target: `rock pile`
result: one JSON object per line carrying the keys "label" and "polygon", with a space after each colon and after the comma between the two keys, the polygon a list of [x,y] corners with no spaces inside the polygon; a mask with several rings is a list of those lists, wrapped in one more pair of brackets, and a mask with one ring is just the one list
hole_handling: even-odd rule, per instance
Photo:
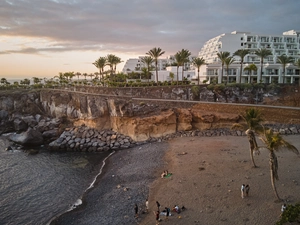
{"label": "rock pile", "polygon": [[49,146],[50,150],[61,151],[70,151],[93,152],[99,152],[111,150],[124,149],[132,147],[136,145],[137,143],[127,136],[118,133],[111,130],[102,130],[100,131],[93,128],[90,128],[83,125],[83,126],[67,129],[62,133],[58,139],[50,143]]}

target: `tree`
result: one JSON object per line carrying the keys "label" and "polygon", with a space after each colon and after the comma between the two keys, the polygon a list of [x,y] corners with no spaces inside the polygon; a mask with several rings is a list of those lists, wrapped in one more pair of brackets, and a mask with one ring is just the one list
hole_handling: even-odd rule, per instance
{"label": "tree", "polygon": [[6,78],[1,78],[0,83],[4,85],[6,85],[8,82]]}
{"label": "tree", "polygon": [[162,51],[162,49],[158,47],[157,49],[156,47],[152,49],[147,52],[146,54],[150,56],[154,59],[156,72],[156,82],[158,82],[158,58],[166,52],[164,51]]}
{"label": "tree", "polygon": [[[184,64],[189,62],[190,61],[189,58],[191,56],[191,52],[190,51],[186,49],[182,49],[182,50],[178,52],[180,56],[180,62],[176,62],[182,66],[182,81],[184,78]],[[178,83],[178,80],[177,81]]]}
{"label": "tree", "polygon": [[268,129],[264,131],[264,135],[260,138],[265,145],[266,145],[265,148],[267,148],[269,152],[269,159],[270,173],[272,186],[274,193],[278,200],[281,200],[278,194],[275,184],[275,180],[279,180],[278,173],[278,164],[277,157],[275,153],[276,152],[282,149],[292,150],[291,151],[297,154],[299,154],[299,152],[297,148],[293,145],[283,139],[278,132],[274,132],[270,129]]}
{"label": "tree", "polygon": [[198,86],[200,82],[200,74],[199,76],[200,68],[201,66],[206,64],[205,61],[205,60],[202,56],[201,58],[198,57],[194,58],[193,57],[192,64],[197,68],[198,76]]}
{"label": "tree", "polygon": [[150,71],[152,67],[152,64],[155,60],[150,56],[145,56],[141,58],[141,62],[145,64],[147,69],[147,73],[148,81],[149,83],[150,77]]}
{"label": "tree", "polygon": [[229,82],[229,67],[234,61],[235,63],[235,59],[232,57],[227,57],[224,61],[224,62],[226,66],[227,73],[226,84]]}
{"label": "tree", "polygon": [[259,58],[260,56],[260,75],[258,77],[258,81],[259,83],[262,78],[263,63],[264,59],[265,58],[273,54],[272,53],[270,50],[266,49],[262,48],[264,49],[259,49],[255,51],[255,53]]}
{"label": "tree", "polygon": [[[296,66],[300,69],[300,59],[299,59],[293,64]],[[300,72],[299,74],[299,78],[298,83],[299,81],[299,87],[300,85]]]}
{"label": "tree", "polygon": [[293,62],[293,58],[291,57],[286,56],[285,54],[282,55],[277,57],[277,62],[281,64],[283,68],[283,85],[285,82],[285,72],[287,64],[291,63]]}
{"label": "tree", "polygon": [[240,67],[240,71],[239,80],[238,80],[240,84],[241,82],[242,73],[243,69],[244,57],[251,52],[249,51],[251,50],[245,49],[240,49],[236,51],[236,53],[235,51],[233,55],[235,56],[239,56],[241,58],[240,63],[241,64]]}
{"label": "tree", "polygon": [[107,61],[107,65],[110,67],[111,75],[116,73],[116,68],[117,64],[121,63],[121,61],[122,63],[121,58],[117,57],[117,56],[112,54],[108,54],[106,57]]}
{"label": "tree", "polygon": [[171,82],[173,83],[174,78],[174,74],[175,73],[171,72],[169,74],[170,79],[171,77]]}
{"label": "tree", "polygon": [[77,72],[76,75],[79,81],[79,77],[81,76],[81,73],[79,72]]}
{"label": "tree", "polygon": [[100,81],[102,80],[104,71],[104,68],[107,64],[107,58],[105,57],[99,57],[99,59],[95,60],[96,61],[92,64],[94,65],[99,69],[100,77]]}
{"label": "tree", "polygon": [[223,72],[225,61],[229,56],[230,54],[230,52],[218,52],[217,55],[221,62],[222,67],[221,70],[222,68],[221,73],[221,84],[223,81]]}
{"label": "tree", "polygon": [[40,84],[42,80],[42,78],[35,77],[31,78],[33,79],[33,83],[36,84]]}
{"label": "tree", "polygon": [[256,150],[259,155],[259,151],[255,135],[255,131],[257,133],[261,133],[262,131],[262,127],[260,124],[263,120],[261,114],[261,112],[257,109],[253,108],[249,108],[241,116],[243,118],[244,122],[243,124],[237,123],[233,124],[232,128],[240,128],[244,130],[247,135],[249,143],[250,151],[250,156],[252,163],[254,167],[257,167],[254,160],[254,153]]}
{"label": "tree", "polygon": [[249,82],[251,82],[251,76],[255,70],[256,72],[257,70],[257,68],[255,64],[251,64],[244,68],[244,71],[248,71],[250,76]]}

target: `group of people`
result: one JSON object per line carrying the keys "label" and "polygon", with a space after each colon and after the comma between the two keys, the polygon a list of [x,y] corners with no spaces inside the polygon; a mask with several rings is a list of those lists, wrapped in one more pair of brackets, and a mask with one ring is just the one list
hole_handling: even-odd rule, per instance
{"label": "group of people", "polygon": [[248,185],[242,184],[241,189],[241,197],[243,198],[249,196],[249,194],[250,186],[247,184]]}
{"label": "group of people", "polygon": [[[165,216],[165,220],[168,220],[169,216],[171,216],[171,211],[174,212],[178,213],[178,214],[185,210],[186,209],[183,205],[181,208],[177,205],[174,205],[173,209],[172,207],[172,211],[169,207],[165,207],[161,212],[161,206],[159,202],[157,200],[156,203],[157,210],[153,211],[154,215],[155,215],[156,223],[158,225],[160,221],[162,221],[163,220],[159,217],[161,216]],[[145,211],[142,212],[144,213],[148,213],[149,211],[149,203],[148,199],[146,199],[145,204]],[[137,204],[134,205],[135,218],[138,218],[138,215],[139,209]]]}

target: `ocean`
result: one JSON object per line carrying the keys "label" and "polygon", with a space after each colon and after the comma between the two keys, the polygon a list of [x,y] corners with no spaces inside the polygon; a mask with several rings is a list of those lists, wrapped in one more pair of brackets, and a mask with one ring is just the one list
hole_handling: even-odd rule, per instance
{"label": "ocean", "polygon": [[16,150],[12,151],[5,151],[2,146],[0,149],[0,178],[1,182],[0,191],[0,225],[44,225],[49,224],[55,218],[67,212],[72,210],[82,203],[82,198],[89,189],[92,189],[97,178],[102,172],[106,160],[110,153],[99,153],[51,152],[41,146],[39,153],[34,155],[29,155],[23,151]]}

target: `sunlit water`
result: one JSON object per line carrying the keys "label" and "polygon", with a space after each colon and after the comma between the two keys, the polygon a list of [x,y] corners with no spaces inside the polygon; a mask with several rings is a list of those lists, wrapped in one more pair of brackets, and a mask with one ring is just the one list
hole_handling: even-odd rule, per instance
{"label": "sunlit water", "polygon": [[33,155],[29,155],[21,151],[6,151],[0,148],[0,224],[6,225],[47,224],[55,217],[73,209],[76,205],[80,205],[82,197],[87,190],[93,187],[94,182],[103,169],[104,162],[109,153],[55,153],[51,153],[45,149],[41,149],[39,154]]}

